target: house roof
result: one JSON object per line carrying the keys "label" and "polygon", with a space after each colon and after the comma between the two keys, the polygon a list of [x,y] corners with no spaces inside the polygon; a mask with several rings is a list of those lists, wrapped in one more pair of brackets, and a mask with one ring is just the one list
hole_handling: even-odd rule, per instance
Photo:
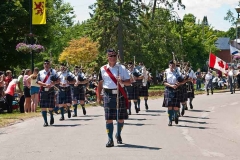
{"label": "house roof", "polygon": [[220,37],[220,39],[219,37],[215,43],[215,46],[220,50],[230,50],[230,45],[229,44],[230,38],[228,37]]}

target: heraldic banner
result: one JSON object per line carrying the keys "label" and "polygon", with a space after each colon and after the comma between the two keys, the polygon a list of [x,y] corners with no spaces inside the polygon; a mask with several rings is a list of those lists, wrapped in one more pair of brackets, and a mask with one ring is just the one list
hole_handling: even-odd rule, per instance
{"label": "heraldic banner", "polygon": [[35,25],[39,25],[46,24],[46,10],[45,3],[46,5],[46,0],[32,0],[32,24]]}

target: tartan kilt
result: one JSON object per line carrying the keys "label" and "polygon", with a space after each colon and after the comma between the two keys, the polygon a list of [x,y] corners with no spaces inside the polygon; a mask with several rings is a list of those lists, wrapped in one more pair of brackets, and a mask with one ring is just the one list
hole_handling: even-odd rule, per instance
{"label": "tartan kilt", "polygon": [[133,84],[132,86],[126,86],[125,88],[128,98],[128,100],[137,100],[139,96],[139,86]]}
{"label": "tartan kilt", "polygon": [[142,86],[140,87],[139,96],[142,97],[148,97],[149,96],[148,93],[148,85],[144,86]]}
{"label": "tartan kilt", "polygon": [[72,91],[70,87],[71,86],[64,88],[59,87],[61,88],[60,89],[57,100],[57,104],[65,104],[70,103],[71,105],[72,101]]}
{"label": "tartan kilt", "polygon": [[[190,87],[191,93],[190,90],[189,92],[187,87],[187,96],[189,98],[195,98],[194,91],[194,86],[192,82],[187,83],[191,86]],[[188,87],[188,85],[186,86]]]}
{"label": "tartan kilt", "polygon": [[186,89],[186,84],[179,86],[178,89],[178,97],[180,102],[186,102],[188,98],[187,87]]}
{"label": "tartan kilt", "polygon": [[[117,110],[116,108],[117,104],[116,100],[117,96],[117,94],[113,94],[104,92],[103,100],[104,104],[105,118],[105,120],[117,120]],[[119,113],[118,119],[120,120],[124,119],[128,119],[128,115],[125,103],[125,100],[121,93],[119,93],[119,104],[118,115]]]}
{"label": "tartan kilt", "polygon": [[40,108],[54,108],[55,106],[55,92],[53,91],[40,91]]}
{"label": "tartan kilt", "polygon": [[76,86],[72,87],[72,96],[73,94],[72,99],[75,100],[85,100],[85,96],[86,92],[85,87],[84,85],[80,85],[76,87],[74,87]]}
{"label": "tartan kilt", "polygon": [[174,90],[174,89],[169,87],[165,87],[164,96],[163,104],[162,107],[176,107],[180,108],[180,101],[178,97],[179,92],[178,90]]}

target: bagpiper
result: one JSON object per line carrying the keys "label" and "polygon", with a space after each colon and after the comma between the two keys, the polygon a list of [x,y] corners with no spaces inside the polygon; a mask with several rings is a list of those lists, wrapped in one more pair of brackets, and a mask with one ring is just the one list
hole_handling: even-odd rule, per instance
{"label": "bagpiper", "polygon": [[71,111],[70,109],[72,101],[72,96],[70,84],[71,84],[75,83],[75,79],[73,74],[67,70],[66,64],[62,63],[60,67],[60,71],[58,72],[57,73],[58,78],[60,79],[59,86],[59,93],[57,99],[57,103],[59,106],[61,112],[61,116],[60,121],[61,121],[65,120],[64,115],[64,108],[65,106],[68,113],[68,118],[71,118]]}
{"label": "bagpiper", "polygon": [[48,126],[47,115],[47,109],[49,110],[50,118],[50,125],[54,124],[53,109],[55,106],[54,98],[55,92],[54,87],[55,83],[57,83],[56,72],[55,70],[51,68],[50,62],[49,60],[45,60],[44,63],[44,69],[40,71],[37,77],[37,85],[38,83],[41,87],[40,88],[40,107],[42,111],[42,116],[44,120],[44,127]]}
{"label": "bagpiper", "polygon": [[180,101],[178,95],[179,91],[178,90],[178,84],[179,82],[177,80],[178,74],[179,76],[178,70],[175,70],[175,64],[173,60],[169,61],[169,68],[165,70],[164,79],[165,90],[164,91],[164,98],[162,107],[167,107],[168,109],[168,113],[169,121],[168,126],[172,126],[172,120],[174,119],[176,124],[178,124],[178,116],[180,105]]}
{"label": "bagpiper", "polygon": [[139,111],[137,105],[137,101],[139,98],[140,87],[142,84],[142,80],[140,71],[136,68],[134,66],[133,62],[129,62],[127,66],[128,70],[128,73],[130,77],[131,85],[125,87],[127,92],[128,98],[129,115],[131,115],[131,100],[135,101],[134,102],[136,113],[140,112]]}
{"label": "bagpiper", "polygon": [[75,66],[74,70],[73,74],[74,72],[75,80],[76,82],[74,84],[72,89],[73,99],[72,103],[73,103],[74,112],[73,117],[77,117],[77,104],[79,100],[80,102],[80,104],[82,108],[83,114],[86,115],[85,102],[86,86],[85,86],[88,82],[88,81],[84,74],[80,69],[78,66]]}

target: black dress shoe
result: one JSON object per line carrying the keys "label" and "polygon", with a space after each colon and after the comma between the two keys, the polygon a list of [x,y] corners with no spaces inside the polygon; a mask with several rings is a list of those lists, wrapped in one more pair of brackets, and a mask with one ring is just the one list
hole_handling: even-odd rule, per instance
{"label": "black dress shoe", "polygon": [[213,89],[211,92],[212,96],[213,94]]}
{"label": "black dress shoe", "polygon": [[77,117],[77,114],[74,113],[72,116],[73,117]]}
{"label": "black dress shoe", "polygon": [[233,94],[233,92],[230,93]]}
{"label": "black dress shoe", "polygon": [[193,106],[190,102],[190,109],[193,109]]}
{"label": "black dress shoe", "polygon": [[185,110],[188,110],[188,107],[186,105]]}
{"label": "black dress shoe", "polygon": [[175,120],[175,124],[178,124],[178,117],[176,115]]}
{"label": "black dress shoe", "polygon": [[58,120],[62,121],[65,120],[65,119],[66,118],[62,117]]}
{"label": "black dress shoe", "polygon": [[145,104],[145,109],[148,110],[148,104]]}
{"label": "black dress shoe", "polygon": [[122,140],[121,136],[117,136],[116,134],[115,138],[117,139],[117,143],[120,144],[122,144]]}
{"label": "black dress shoe", "polygon": [[85,115],[86,115],[86,111],[85,107],[82,107],[83,113]]}
{"label": "black dress shoe", "polygon": [[138,108],[138,111],[140,111],[140,108]]}
{"label": "black dress shoe", "polygon": [[68,111],[68,118],[71,118],[71,112],[69,108]]}
{"label": "black dress shoe", "polygon": [[114,144],[113,140],[109,140],[107,144],[106,143],[106,147],[113,147],[114,145]]}
{"label": "black dress shoe", "polygon": [[48,123],[44,123],[43,127],[47,127],[48,125]]}
{"label": "black dress shoe", "polygon": [[172,126],[172,121],[169,121],[168,126]]}
{"label": "black dress shoe", "polygon": [[54,124],[54,118],[51,118],[50,121],[50,125]]}

